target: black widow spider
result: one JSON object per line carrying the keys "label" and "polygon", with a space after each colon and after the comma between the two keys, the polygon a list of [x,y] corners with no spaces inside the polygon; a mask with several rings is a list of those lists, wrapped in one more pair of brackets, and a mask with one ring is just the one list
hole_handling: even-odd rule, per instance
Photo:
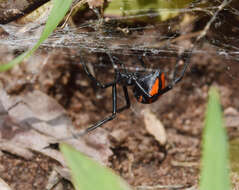
{"label": "black widow spider", "polygon": [[[91,131],[101,126],[105,123],[115,118],[116,114],[130,107],[130,101],[127,88],[128,86],[132,86],[133,88],[134,95],[139,102],[146,104],[152,103],[156,101],[161,95],[167,92],[172,89],[174,85],[181,81],[187,68],[189,64],[188,58],[185,62],[184,66],[180,75],[176,77],[177,68],[179,64],[178,64],[181,59],[181,56],[176,62],[176,63],[173,75],[173,81],[169,85],[165,86],[165,74],[159,69],[146,74],[145,73],[135,72],[129,73],[124,67],[124,73],[119,70],[112,57],[111,54],[108,54],[111,62],[114,69],[114,81],[109,83],[103,84],[98,81],[90,72],[83,60],[80,61],[86,73],[91,80],[99,87],[103,89],[110,87],[112,87],[112,102],[113,100],[112,107],[112,114],[104,119],[99,121],[92,126],[86,129],[82,135]],[[126,105],[120,108],[117,108],[117,85],[122,86],[124,93]],[[80,135],[75,135],[78,136]]]}

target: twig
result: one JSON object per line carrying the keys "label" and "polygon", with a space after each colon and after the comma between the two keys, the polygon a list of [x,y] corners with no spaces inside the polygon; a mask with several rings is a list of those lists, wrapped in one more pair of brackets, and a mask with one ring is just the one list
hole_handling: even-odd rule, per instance
{"label": "twig", "polygon": [[70,17],[75,9],[80,7],[88,1],[86,0],[82,0],[79,2],[71,8],[70,12],[66,17],[65,21],[61,27],[62,28],[63,28],[67,25],[66,24],[68,21]]}

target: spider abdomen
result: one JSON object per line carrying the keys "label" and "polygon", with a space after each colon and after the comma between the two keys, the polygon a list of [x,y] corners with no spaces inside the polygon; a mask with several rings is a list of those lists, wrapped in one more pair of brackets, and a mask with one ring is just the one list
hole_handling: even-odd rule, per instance
{"label": "spider abdomen", "polygon": [[[160,72],[161,71],[156,71],[156,72],[148,74],[149,75],[140,76],[137,81],[139,85],[135,85],[133,91],[136,98],[140,103],[148,104],[152,103],[156,101],[160,95],[161,90],[165,88],[165,80],[164,73]],[[139,86],[140,84],[140,88]]]}

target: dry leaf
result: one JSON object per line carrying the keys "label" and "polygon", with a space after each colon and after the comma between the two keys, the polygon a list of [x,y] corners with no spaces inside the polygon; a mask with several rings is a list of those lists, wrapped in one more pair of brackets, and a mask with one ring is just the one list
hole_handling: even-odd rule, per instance
{"label": "dry leaf", "polygon": [[[54,99],[39,91],[30,92],[22,96],[10,97],[5,91],[1,90],[0,93],[0,150],[4,150],[25,158],[26,159],[30,159],[33,155],[32,151],[40,152],[56,160],[65,166],[65,163],[62,155],[58,150],[51,148],[50,144],[59,142],[59,139],[72,136],[76,131],[65,111]],[[108,163],[108,159],[112,154],[107,136],[108,135],[106,131],[102,129],[98,129],[90,134],[88,134],[82,138],[74,139],[76,138],[71,138],[65,141],[65,142],[74,146],[75,148],[100,162],[106,164]]]}
{"label": "dry leaf", "polygon": [[147,130],[150,134],[154,136],[157,141],[162,145],[164,145],[165,144],[167,139],[165,129],[163,125],[151,111],[147,108],[146,108],[142,110],[142,113],[144,117],[144,122]]}

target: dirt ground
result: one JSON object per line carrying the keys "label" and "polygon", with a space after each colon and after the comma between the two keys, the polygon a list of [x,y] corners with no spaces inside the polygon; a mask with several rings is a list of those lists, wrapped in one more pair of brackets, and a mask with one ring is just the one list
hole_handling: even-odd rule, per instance
{"label": "dirt ground", "polygon": [[[237,110],[239,106],[238,95],[238,80],[234,77],[239,69],[239,65],[230,61],[225,60],[212,53],[210,54],[193,54],[190,63],[190,67],[187,71],[183,80],[174,87],[174,89],[163,95],[157,102],[147,105],[141,104],[136,101],[131,90],[129,89],[131,104],[131,108],[117,115],[116,119],[105,124],[103,128],[109,131],[109,137],[113,154],[109,159],[109,166],[121,176],[130,184],[137,189],[190,189],[197,188],[199,176],[201,137],[209,87],[216,86],[220,91],[222,106],[224,111],[230,109]],[[48,61],[47,72],[43,72],[34,84],[23,84],[19,82],[17,86],[10,86],[6,87],[7,92],[14,95],[36,89],[39,89],[57,100],[67,111],[73,122],[76,127],[86,126],[103,118],[111,111],[111,89],[102,90],[98,89],[88,78],[80,65],[73,64],[78,61],[68,58],[69,54],[74,54],[74,51],[67,50],[68,55],[60,53],[65,49],[51,51]],[[38,153],[30,160],[26,160],[6,152],[1,152],[0,157],[0,177],[6,181],[15,190],[45,189],[53,169],[58,163],[52,159]],[[148,107],[164,125],[167,135],[167,141],[166,145],[162,145],[146,130],[141,110]],[[104,68],[96,67],[94,74],[103,80],[111,78],[100,74],[104,72]],[[230,138],[238,136],[238,130],[231,127],[228,131]],[[64,179],[59,189],[72,189],[72,186]],[[206,52],[214,52],[209,45],[205,44],[201,48]],[[122,104],[123,95],[120,91],[119,96],[119,104]],[[37,55],[46,56],[46,52],[42,49]],[[85,56],[86,60],[95,59],[100,56],[96,54],[94,58]],[[112,76],[111,70],[108,70],[109,76]],[[228,73],[229,65],[232,71]],[[103,59],[107,55],[102,55]],[[176,60],[171,60],[172,63]]]}

